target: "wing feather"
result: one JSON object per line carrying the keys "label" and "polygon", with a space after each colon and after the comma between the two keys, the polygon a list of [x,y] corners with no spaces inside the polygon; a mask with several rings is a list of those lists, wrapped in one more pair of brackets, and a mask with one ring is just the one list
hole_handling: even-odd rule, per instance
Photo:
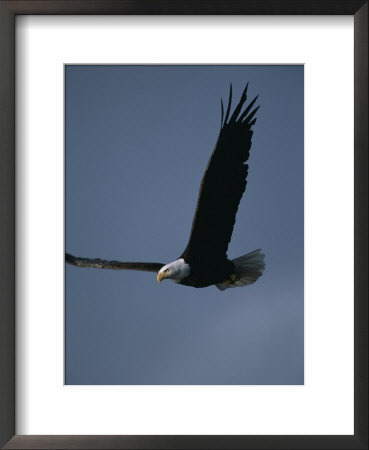
{"label": "wing feather", "polygon": [[248,159],[253,131],[250,129],[256,119],[250,121],[254,116],[258,108],[256,108],[247,116],[256,101],[256,97],[240,116],[239,121],[237,119],[247,99],[247,85],[228,123],[227,122],[231,108],[232,94],[232,87],[231,85],[227,112],[217,142],[201,182],[198,200],[189,240],[186,248],[182,255],[186,261],[212,259],[225,259],[228,247],[232,234],[239,203],[245,190],[248,167],[245,163]]}
{"label": "wing feather", "polygon": [[258,98],[258,96],[256,96],[250,104],[249,104],[241,115],[239,119],[241,122],[245,118],[250,111],[253,106]]}
{"label": "wing feather", "polygon": [[236,121],[239,114],[245,101],[246,101],[247,96],[248,82],[242,94],[240,101],[234,111],[230,120],[231,121]]}
{"label": "wing feather", "polygon": [[223,104],[223,100],[221,98],[221,129],[223,126],[224,110]]}
{"label": "wing feather", "polygon": [[226,126],[227,122],[229,115],[231,106],[232,98],[232,84],[230,84],[230,88],[228,104],[227,108],[226,115],[224,123]]}

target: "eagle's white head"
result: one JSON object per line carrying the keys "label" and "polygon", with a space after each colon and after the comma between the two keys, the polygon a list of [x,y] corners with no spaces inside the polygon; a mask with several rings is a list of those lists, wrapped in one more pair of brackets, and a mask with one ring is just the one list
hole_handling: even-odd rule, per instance
{"label": "eagle's white head", "polygon": [[183,258],[177,260],[166,265],[162,267],[158,273],[157,277],[157,281],[160,283],[163,279],[171,279],[177,283],[189,276],[190,272],[190,265],[185,262]]}

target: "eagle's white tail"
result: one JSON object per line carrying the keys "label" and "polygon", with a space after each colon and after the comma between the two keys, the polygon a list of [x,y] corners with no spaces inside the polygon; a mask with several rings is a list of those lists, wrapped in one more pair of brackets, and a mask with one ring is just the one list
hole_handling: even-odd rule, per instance
{"label": "eagle's white tail", "polygon": [[222,283],[216,285],[218,289],[223,290],[229,288],[245,286],[249,285],[255,282],[262,274],[265,268],[264,257],[266,256],[261,252],[261,248],[247,254],[232,260],[235,266],[235,270],[230,279],[226,280]]}

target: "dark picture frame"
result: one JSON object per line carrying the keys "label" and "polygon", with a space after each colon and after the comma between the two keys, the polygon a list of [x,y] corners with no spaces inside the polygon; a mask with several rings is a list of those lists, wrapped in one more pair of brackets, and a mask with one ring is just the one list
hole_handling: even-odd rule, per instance
{"label": "dark picture frame", "polygon": [[[154,0],[54,0],[33,1],[10,0],[0,2],[0,247],[1,251],[0,270],[0,445],[8,449],[39,449],[43,448],[78,449],[154,449],[221,449],[368,449],[368,217],[368,1],[362,0]],[[355,166],[354,183],[354,212],[355,286],[354,297],[355,317],[354,382],[354,435],[342,436],[323,435],[319,436],[248,436],[127,436],[83,436],[15,435],[15,326],[15,293],[16,289],[15,268],[15,40],[15,16],[22,14],[140,14],[240,15],[354,15],[355,68],[354,111],[355,126],[354,162]]]}

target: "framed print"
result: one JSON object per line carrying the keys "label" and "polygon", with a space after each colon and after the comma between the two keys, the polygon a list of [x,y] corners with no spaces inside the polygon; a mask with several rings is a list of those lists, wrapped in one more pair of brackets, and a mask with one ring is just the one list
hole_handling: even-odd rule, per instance
{"label": "framed print", "polygon": [[[200,178],[199,171],[206,166],[198,141],[204,146],[207,134],[219,132],[219,120],[214,120],[205,135],[199,132],[189,140],[181,130],[197,123],[202,130],[203,116],[222,116],[217,94],[220,84],[231,78],[234,108],[238,102],[239,87],[247,77],[249,83],[244,108],[259,94],[258,99],[280,95],[273,100],[274,110],[271,102],[250,113],[268,123],[267,117],[274,119],[258,134],[271,137],[269,142],[259,143],[264,155],[260,162],[267,160],[270,176],[262,171],[257,176],[258,152],[256,120],[250,149],[248,183],[244,196],[247,207],[238,210],[228,254],[248,242],[246,261],[255,263],[256,279],[240,279],[235,285],[219,283],[211,289],[215,269],[193,271],[199,266],[192,258],[197,241],[190,245],[187,254],[192,276],[168,283],[165,276],[159,287],[155,274],[140,271],[94,270],[67,265],[66,270],[66,352],[65,385],[304,385],[303,248],[304,244],[303,221],[304,202],[303,189],[303,90],[304,69],[302,65],[178,65],[66,65],[65,70],[65,93],[66,140],[65,165],[66,248],[69,253],[91,255],[89,226],[98,226],[106,248],[95,249],[95,253],[117,260],[121,254],[130,261],[158,261],[157,253],[168,256],[182,241],[190,225]],[[216,227],[226,227],[226,205],[222,205],[220,219],[205,226],[205,234],[220,233]],[[257,294],[264,267],[264,252],[269,267],[270,292]],[[262,183],[272,179],[277,166],[286,167],[283,184],[276,181],[263,192]],[[216,259],[216,244],[223,242],[220,237],[207,247],[202,257]],[[109,229],[106,218],[116,215],[118,204],[122,205],[120,217],[116,216],[116,233]],[[90,142],[82,142],[81,129],[99,130]],[[95,179],[103,179],[108,172],[113,180],[124,179],[124,184],[95,183]],[[184,117],[176,128],[177,115],[165,115],[178,106]],[[256,232],[262,228],[259,222],[275,225],[263,237]],[[115,144],[101,148],[101,142],[122,142],[124,150],[114,150]],[[280,142],[277,137],[292,124],[294,131]],[[278,204],[276,216],[288,216],[288,220],[281,222],[269,216]],[[267,297],[272,323],[266,325],[265,302]],[[261,204],[268,217],[256,220]],[[216,177],[218,187],[225,176],[222,168]],[[104,323],[110,323],[114,332],[106,334]],[[128,123],[135,111],[140,111],[138,120]],[[209,104],[207,112],[200,112],[200,103]],[[102,200],[91,207],[96,212],[87,211],[89,202]],[[103,223],[89,222],[91,216],[100,217]],[[256,84],[261,77],[269,93]],[[283,114],[279,123],[276,118],[283,102]],[[126,293],[121,290],[122,276],[126,281]],[[265,340],[266,328],[275,338]],[[251,189],[252,178],[262,184]],[[235,288],[249,285],[250,298],[245,290]],[[84,304],[88,304],[88,311],[77,311]],[[114,163],[105,168],[101,159]],[[182,263],[178,260],[168,266],[173,268]],[[204,217],[199,205],[196,217]],[[107,309],[106,298],[114,300]],[[137,142],[135,136],[142,135],[143,141]],[[187,186],[189,193],[188,202],[184,194]],[[95,168],[91,163],[96,159],[100,161]],[[262,318],[263,325],[256,320],[260,313]],[[225,196],[228,183],[221,188]],[[159,200],[165,189],[165,201]],[[218,330],[219,316],[223,331]],[[159,157],[161,167],[154,167]],[[116,329],[112,323],[119,316]],[[156,108],[157,120],[151,117]],[[105,283],[104,293],[97,294]],[[172,207],[179,208],[174,217]],[[115,135],[113,129],[120,130],[120,135]],[[196,166],[191,171],[190,160]],[[280,275],[289,272],[288,279]],[[235,309],[231,314],[230,302]],[[97,113],[93,119],[91,109]],[[87,313],[92,320],[86,322]],[[244,310],[246,303],[251,310]]]}
{"label": "framed print", "polygon": [[[2,186],[2,323],[1,444],[10,448],[367,448],[367,55],[368,6],[366,2],[221,2],[215,3],[171,2],[28,2],[1,2]],[[199,183],[221,127],[226,125],[248,81],[247,104],[261,94],[243,118],[253,132],[248,167],[247,188],[240,204],[229,249],[231,259],[262,247],[266,263],[265,273],[260,251],[251,261],[261,270],[250,286],[228,289],[231,283],[243,283],[242,275],[205,282],[197,274],[189,284],[218,284],[200,290],[165,281],[159,285],[152,273],[103,270],[65,265],[65,261],[92,266],[92,259],[170,263],[182,253],[191,224]],[[180,284],[196,266],[184,255],[181,270]],[[228,87],[232,83],[232,107],[228,110]]]}

